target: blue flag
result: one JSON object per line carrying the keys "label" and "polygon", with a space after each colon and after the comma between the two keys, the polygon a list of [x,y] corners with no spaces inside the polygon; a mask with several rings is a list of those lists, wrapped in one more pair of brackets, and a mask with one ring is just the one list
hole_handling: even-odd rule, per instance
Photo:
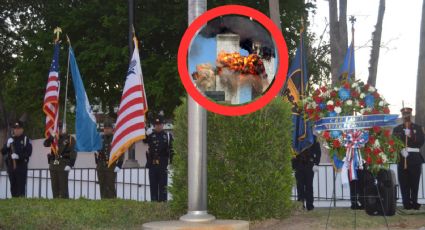
{"label": "blue flag", "polygon": [[75,124],[76,130],[76,150],[82,152],[91,152],[100,150],[102,147],[102,140],[100,135],[97,130],[96,119],[92,111],[81,77],[75,57],[74,53],[71,47],[69,47],[69,54],[72,77],[76,98],[76,120]]}
{"label": "blue flag", "polygon": [[296,54],[294,58],[291,63],[288,73],[287,79],[286,86],[289,92],[289,100],[294,104],[292,116],[293,128],[292,146],[295,151],[299,153],[308,148],[314,143],[314,138],[312,128],[312,122],[308,120],[303,116],[305,115],[298,110],[298,106],[296,106],[299,102],[301,98],[305,96],[307,86],[309,77],[307,69],[307,61],[306,54],[303,41],[303,34],[301,32],[300,43],[297,49]]}
{"label": "blue flag", "polygon": [[340,75],[340,79],[345,80],[350,80],[350,78],[355,76],[355,62],[354,47],[353,40],[347,50],[346,56],[345,56],[343,65],[341,67],[339,77]]}

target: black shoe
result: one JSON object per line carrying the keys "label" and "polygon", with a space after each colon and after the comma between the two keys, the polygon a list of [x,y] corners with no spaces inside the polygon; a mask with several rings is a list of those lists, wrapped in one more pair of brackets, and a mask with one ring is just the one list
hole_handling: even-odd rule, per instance
{"label": "black shoe", "polygon": [[416,203],[412,205],[412,209],[419,210],[421,206],[421,204]]}
{"label": "black shoe", "polygon": [[312,204],[311,206],[307,206],[307,211],[310,211],[314,209],[314,206]]}
{"label": "black shoe", "polygon": [[352,204],[351,207],[352,210],[360,210],[364,209],[364,207],[360,205],[356,204]]}
{"label": "black shoe", "polygon": [[404,209],[408,210],[412,209],[412,207],[409,203],[409,205],[403,205]]}

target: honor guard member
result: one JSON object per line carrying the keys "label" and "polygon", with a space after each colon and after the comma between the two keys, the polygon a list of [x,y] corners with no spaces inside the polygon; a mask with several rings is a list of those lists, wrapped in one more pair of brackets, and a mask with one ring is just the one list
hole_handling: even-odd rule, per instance
{"label": "honor guard member", "polygon": [[13,124],[13,133],[11,137],[7,141],[2,150],[2,153],[5,159],[8,174],[9,178],[12,197],[24,197],[26,189],[27,173],[29,157],[32,155],[32,147],[31,140],[24,134],[23,123],[20,121],[18,121]]}
{"label": "honor guard member", "polygon": [[304,207],[309,211],[314,209],[313,200],[313,184],[314,172],[319,170],[317,166],[320,162],[321,154],[320,144],[316,141],[316,136],[314,136],[314,141],[313,145],[308,148],[304,150],[293,159],[292,162],[293,169],[295,170],[295,175],[296,179],[298,200],[302,202]]}
{"label": "honor guard member", "polygon": [[[58,126],[59,128],[58,151],[56,155],[52,152],[47,156],[48,158],[49,169],[51,178],[51,183],[53,195],[54,198],[69,198],[68,185],[68,178],[69,172],[74,165],[76,160],[77,155],[74,147],[76,142],[74,138],[65,131],[67,130],[62,130],[62,122],[59,122]],[[50,147],[55,137],[51,136],[43,142],[45,147]]]}
{"label": "honor guard member", "polygon": [[146,154],[147,160],[146,166],[149,170],[150,190],[151,197],[151,201],[158,201],[160,202],[167,201],[167,192],[166,188],[168,179],[167,169],[169,164],[171,164],[173,153],[172,144],[173,138],[171,134],[163,130],[163,121],[162,117],[157,117],[154,121],[154,128],[152,133],[147,132],[148,136],[143,141],[148,144],[149,148]]}
{"label": "honor guard member", "polygon": [[418,197],[418,191],[422,165],[423,161],[420,151],[421,146],[424,144],[424,133],[422,127],[416,124],[411,121],[412,112],[412,108],[406,108],[401,108],[403,123],[394,128],[393,133],[396,136],[405,143],[405,148],[403,148],[400,154],[398,166],[398,176],[402,197],[403,205],[405,209],[414,209],[418,210],[420,206],[417,201]]}
{"label": "honor guard member", "polygon": [[104,125],[103,133],[102,137],[103,141],[102,149],[98,152],[95,153],[95,159],[97,167],[96,167],[100,189],[101,198],[103,199],[107,198],[111,199],[116,197],[116,191],[115,184],[116,176],[117,172],[119,172],[121,168],[123,163],[123,159],[124,155],[119,158],[118,161],[111,165],[111,167],[108,167],[108,162],[110,157],[111,145],[113,137],[113,126],[111,122],[105,122]]}

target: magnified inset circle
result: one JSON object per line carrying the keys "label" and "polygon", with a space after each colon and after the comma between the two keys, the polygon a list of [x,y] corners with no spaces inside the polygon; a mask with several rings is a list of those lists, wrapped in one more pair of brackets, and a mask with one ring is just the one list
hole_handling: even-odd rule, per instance
{"label": "magnified inset circle", "polygon": [[[251,113],[263,107],[277,95],[285,82],[288,65],[288,56],[286,44],[281,32],[275,24],[265,15],[258,11],[248,7],[233,5],[228,5],[209,10],[195,20],[189,27],[185,33],[180,44],[178,55],[178,67],[181,80],[189,95],[198,103],[206,109],[219,114],[235,116]],[[207,51],[207,55],[199,53],[201,48]]]}

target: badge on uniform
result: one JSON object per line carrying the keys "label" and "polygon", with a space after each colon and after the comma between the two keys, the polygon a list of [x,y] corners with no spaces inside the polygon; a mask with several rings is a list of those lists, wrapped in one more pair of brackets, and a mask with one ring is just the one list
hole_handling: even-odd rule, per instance
{"label": "badge on uniform", "polygon": [[59,165],[60,162],[56,159],[55,159],[53,163],[53,165]]}

